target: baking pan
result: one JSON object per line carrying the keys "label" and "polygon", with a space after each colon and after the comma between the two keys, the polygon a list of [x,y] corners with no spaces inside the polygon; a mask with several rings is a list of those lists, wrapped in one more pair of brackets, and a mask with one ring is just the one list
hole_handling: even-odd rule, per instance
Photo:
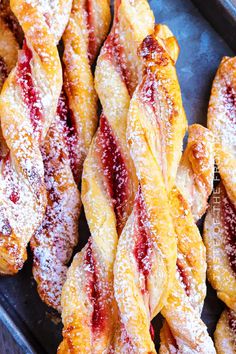
{"label": "baking pan", "polygon": [[[198,122],[206,126],[206,116],[209,97],[212,80],[222,57],[226,55],[233,57],[236,41],[234,41],[236,31],[232,32],[236,25],[235,14],[235,1],[197,0],[192,2],[188,0],[151,0],[150,5],[154,12],[157,23],[167,23],[179,41],[181,52],[177,65],[177,69],[183,96],[183,100],[189,124]],[[61,339],[61,332],[62,326],[59,315],[42,303],[37,293],[35,283],[32,277],[30,251],[29,259],[20,273],[14,277],[1,277],[0,282],[0,322],[4,323],[13,337],[14,341],[18,344],[20,353],[54,354]],[[215,325],[223,306],[217,298],[214,291],[209,287],[202,317],[209,329],[210,334],[214,332]],[[89,234],[84,215],[81,215],[79,249],[84,245]],[[155,328],[160,326],[160,319],[155,319]],[[0,353],[6,354],[8,351],[3,352],[0,347]],[[10,349],[9,353],[15,353]],[[215,32],[216,27],[219,33]],[[209,17],[209,22],[205,19]]]}
{"label": "baking pan", "polygon": [[202,14],[210,21],[213,26],[221,35],[231,47],[236,52],[236,0],[207,0],[209,1],[201,0],[194,0],[194,2],[199,8]]}

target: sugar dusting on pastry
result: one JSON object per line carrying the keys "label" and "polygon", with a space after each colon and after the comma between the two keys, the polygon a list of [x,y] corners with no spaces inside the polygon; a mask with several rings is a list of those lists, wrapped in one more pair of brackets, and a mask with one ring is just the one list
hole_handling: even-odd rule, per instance
{"label": "sugar dusting on pastry", "polygon": [[[137,54],[137,44],[141,41],[139,29],[135,21],[133,26],[128,26],[131,13],[135,16],[150,17],[141,11],[143,9],[152,17],[148,4],[144,0],[137,6],[127,0],[119,7],[121,1],[117,1],[117,12],[121,11],[115,18],[115,22],[111,35],[107,40],[98,59],[96,70],[96,89],[102,104],[104,114],[101,118],[100,125],[93,141],[87,158],[84,165],[82,187],[82,197],[91,233],[89,244],[80,253],[76,255],[70,268],[62,296],[64,329],[64,340],[61,345],[62,350],[71,347],[86,350],[106,351],[111,343],[115,328],[117,324],[117,311],[113,291],[113,266],[118,237],[132,208],[134,195],[132,181],[133,168],[126,143],[126,123],[130,94],[127,84],[127,70],[131,71],[130,77],[134,87],[138,83],[136,68],[140,65],[140,61],[136,62]],[[73,304],[69,305],[69,297],[65,289],[74,288],[76,308]],[[103,312],[101,325],[97,324],[96,318],[100,317]],[[142,31],[147,32],[152,29],[150,24],[150,29],[145,27]],[[72,326],[71,318],[76,327],[77,331]],[[104,316],[110,320],[104,322]],[[132,38],[131,44],[127,38]],[[96,333],[99,328],[99,337]],[[84,324],[82,328],[80,323]]]}
{"label": "sugar dusting on pastry", "polygon": [[[9,258],[9,266],[6,259],[1,263],[5,269],[0,271],[12,273],[20,269],[26,257],[26,245],[36,229],[41,223],[45,211],[46,201],[46,190],[44,182],[44,173],[43,162],[39,147],[46,135],[49,127],[55,116],[57,102],[61,87],[61,75],[59,58],[55,44],[48,27],[45,27],[45,19],[36,2],[26,1],[19,6],[15,2],[12,8],[25,31],[26,42],[20,54],[17,65],[5,83],[1,96],[1,120],[3,135],[10,153],[10,167],[11,175],[1,174],[1,202],[3,206],[2,210],[6,215],[3,219],[8,219],[12,231],[11,236],[6,240],[1,240],[2,260],[5,256],[4,253],[6,248],[12,249],[11,244],[16,244],[19,250],[18,255]],[[70,9],[69,3],[66,7],[58,3],[57,7],[58,17],[63,12],[65,16],[63,23],[67,22]],[[38,16],[31,18],[28,10],[31,4]],[[65,30],[61,27],[57,29],[58,37]],[[7,157],[3,156],[2,165],[6,164]],[[15,185],[19,186],[17,192],[11,188]],[[33,21],[32,27],[24,25]],[[55,14],[54,20],[59,19]],[[46,7],[50,2],[45,2]],[[39,33],[33,37],[33,33]],[[21,256],[21,262],[17,261]]]}
{"label": "sugar dusting on pastry", "polygon": [[229,260],[230,265],[232,269],[236,274],[236,243],[235,245],[236,237],[236,211],[234,206],[229,199],[227,195],[226,191],[222,192],[224,193],[223,198],[222,197],[220,208],[221,206],[221,212],[223,231],[224,237],[225,251],[229,259]]}
{"label": "sugar dusting on pastry", "polygon": [[223,59],[213,83],[211,96],[209,104],[208,115],[208,126],[212,131],[215,134],[216,142],[222,145],[223,148],[228,149],[236,156],[235,148],[236,144],[235,126],[236,122],[236,85],[235,80],[236,62],[236,58],[231,58],[225,57]]}
{"label": "sugar dusting on pastry", "polygon": [[33,270],[34,276],[38,283],[38,290],[43,299],[50,305],[59,310],[60,310],[60,299],[62,287],[66,278],[67,264],[70,260],[73,249],[78,241],[78,222],[80,207],[80,196],[71,169],[71,163],[67,143],[66,121],[61,116],[57,115],[55,120],[50,129],[41,150],[44,164],[45,178],[48,200],[46,211],[42,224],[38,229],[31,241],[31,245],[34,256],[34,265]]}
{"label": "sugar dusting on pastry", "polygon": [[131,197],[132,189],[130,186],[129,175],[128,171],[126,167],[126,162],[122,155],[123,155],[121,148],[112,130],[106,117],[103,114],[100,118],[100,125],[96,139],[97,146],[97,150],[102,168],[108,193],[111,199],[115,214],[116,214],[118,233],[122,230],[126,221],[129,207],[129,201]]}
{"label": "sugar dusting on pastry", "polygon": [[134,250],[133,250],[137,265],[138,270],[140,273],[140,282],[141,290],[144,294],[148,289],[148,280],[149,274],[151,270],[152,258],[152,246],[153,248],[152,239],[150,233],[148,217],[147,212],[140,185],[139,187],[134,204],[135,225],[134,234],[133,239],[134,237]]}

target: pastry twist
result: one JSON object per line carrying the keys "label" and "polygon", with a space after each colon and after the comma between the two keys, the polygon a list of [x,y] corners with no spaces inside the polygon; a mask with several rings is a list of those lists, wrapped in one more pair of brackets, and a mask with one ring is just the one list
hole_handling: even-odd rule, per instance
{"label": "pastry twist", "polygon": [[116,0],[115,5],[115,13],[113,27],[103,47],[97,63],[95,78],[96,87],[103,109],[98,129],[84,164],[82,184],[82,198],[91,234],[88,243],[81,252],[76,255],[68,272],[67,279],[62,291],[62,315],[64,326],[63,335],[64,339],[58,350],[59,353],[108,353],[117,319],[117,313],[113,293],[113,267],[118,237],[132,209],[135,189],[137,188],[135,174],[126,143],[126,121],[131,96],[134,89],[142,72],[142,64],[137,55],[137,47],[144,37],[153,30],[154,22],[153,15],[146,0]]}
{"label": "pastry twist", "polygon": [[214,168],[214,146],[211,132],[200,125],[196,124],[189,127],[188,132],[189,133],[187,146],[181,159],[176,179],[176,184],[179,190],[189,204],[195,222],[201,219],[201,218],[208,208],[208,204],[207,202],[213,188]]}
{"label": "pastry twist", "polygon": [[[162,310],[162,314],[166,320],[160,334],[161,340],[160,353],[215,353],[214,345],[208,334],[207,329],[200,317],[206,293],[206,261],[205,248],[199,231],[195,223],[197,217],[206,207],[208,198],[213,186],[214,166],[214,144],[212,132],[199,125],[194,125],[189,128],[189,135],[188,144],[181,161],[177,176],[177,181],[182,182],[183,190],[183,196],[177,188],[173,188],[169,196],[171,208],[172,217],[177,238],[177,253],[176,276],[166,305]],[[196,205],[197,209],[193,212]]]}
{"label": "pastry twist", "polygon": [[217,348],[217,354],[234,354],[236,350],[236,312],[231,309],[227,308],[227,309],[223,311],[217,325],[214,336],[216,348]]}
{"label": "pastry twist", "polygon": [[[9,2],[3,1],[0,5],[0,92],[5,81],[10,72],[16,64],[19,46],[18,42],[12,27],[19,27],[17,23],[14,17],[14,26],[12,25],[13,21],[12,19],[11,23],[9,17],[13,15],[9,8]],[[1,127],[0,128],[0,154],[1,160],[7,155],[9,151],[3,137]]]}
{"label": "pastry twist", "polygon": [[95,92],[91,67],[99,48],[109,28],[110,18],[109,4],[107,0],[86,1],[74,0],[69,22],[63,35],[64,51],[63,55],[64,69],[64,89],[59,100],[56,119],[51,126],[45,142],[41,150],[44,162],[45,180],[48,197],[48,202],[45,216],[42,224],[37,231],[31,241],[31,246],[34,256],[33,273],[38,285],[38,291],[43,301],[61,311],[60,301],[62,287],[66,279],[67,265],[70,260],[72,252],[78,241],[78,221],[80,210],[80,197],[77,185],[81,175],[82,165],[97,124],[97,96]]}
{"label": "pastry twist", "polygon": [[[23,32],[19,23],[12,11],[10,7],[10,0],[1,0],[0,5],[0,16],[1,18],[4,22],[8,29],[12,34],[15,38],[16,42],[18,42],[21,46],[23,39]],[[12,40],[9,41],[11,42],[5,42],[8,48],[6,49],[11,50],[10,48],[13,46]],[[16,57],[16,60],[13,65],[12,68],[15,66],[17,59]],[[0,39],[4,40],[4,36]]]}
{"label": "pastry twist", "polygon": [[14,34],[9,28],[7,24],[2,17],[1,15],[0,18],[0,91],[2,87],[4,82],[12,69],[15,65],[17,60],[17,57],[19,46]]}
{"label": "pastry twist", "polygon": [[43,161],[40,148],[54,119],[62,84],[61,65],[56,45],[63,32],[69,16],[71,1],[60,0],[52,3],[48,1],[42,3],[41,1],[11,0],[11,7],[21,25],[25,35],[25,40],[17,64],[5,82],[1,93],[0,104],[0,113],[2,130],[9,152],[1,161],[0,186],[0,218],[1,222],[0,253],[0,272],[6,274],[16,273],[23,265],[26,258],[26,246],[37,227],[41,224],[47,203]]}
{"label": "pastry twist", "polygon": [[218,323],[215,334],[215,342],[218,353],[234,353],[236,350],[236,329],[235,325],[236,311],[236,257],[235,239],[236,231],[236,184],[235,180],[236,160],[236,131],[235,127],[236,121],[236,57],[232,58],[224,57],[220,65],[213,83],[208,113],[208,126],[215,135],[216,145],[215,153],[216,155],[216,162],[221,179],[220,183],[215,189],[210,201],[210,207],[205,220],[204,231],[204,239],[207,251],[208,274],[208,278],[211,284],[216,291],[219,298],[230,308],[224,311]]}
{"label": "pastry twist", "polygon": [[114,271],[114,280],[115,296],[119,308],[120,320],[120,327],[118,336],[115,341],[114,351],[118,353],[156,353],[150,323],[166,302],[175,277],[177,250],[176,237],[169,206],[168,194],[173,187],[182,150],[182,143],[186,126],[186,119],[182,103],[181,95],[175,68],[175,62],[178,56],[178,45],[170,30],[165,26],[160,25],[155,28],[155,33],[145,38],[139,50],[139,54],[145,62],[146,69],[141,83],[137,88],[133,96],[129,110],[127,134],[132,158],[135,165],[139,182],[139,189],[136,197],[133,211],[127,222],[119,240]]}
{"label": "pastry twist", "polygon": [[227,191],[228,196],[236,208],[236,184],[234,171],[236,170],[236,139],[235,130],[236,114],[235,101],[236,79],[236,58],[224,57],[220,65],[213,83],[208,113],[208,128],[214,133],[216,141],[215,148],[215,157],[216,161],[222,181]]}

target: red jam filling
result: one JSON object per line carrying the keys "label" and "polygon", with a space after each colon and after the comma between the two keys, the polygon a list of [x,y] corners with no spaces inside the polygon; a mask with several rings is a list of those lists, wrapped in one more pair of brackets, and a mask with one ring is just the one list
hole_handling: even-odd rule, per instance
{"label": "red jam filling", "polygon": [[154,341],[155,337],[155,333],[154,328],[152,324],[150,324],[150,334],[153,341]]}
{"label": "red jam filling", "polygon": [[222,222],[224,226],[225,250],[229,260],[230,264],[231,267],[235,274],[236,274],[236,211],[234,206],[231,202],[227,195],[226,191],[224,189],[224,193],[222,197],[221,207],[222,217]]}
{"label": "red jam filling", "polygon": [[15,204],[19,201],[20,197],[19,198],[19,193],[16,191],[12,191],[12,192],[9,198],[10,198],[11,201]]}
{"label": "red jam filling", "polygon": [[231,86],[226,86],[224,97],[224,103],[227,110],[227,113],[229,117],[233,124],[236,124],[236,93]]}
{"label": "red jam filling", "polygon": [[98,133],[97,140],[101,164],[103,169],[105,178],[107,183],[108,191],[113,203],[114,211],[116,216],[117,222],[117,226],[118,232],[121,232],[127,217],[127,203],[129,199],[128,176],[128,172],[126,168],[125,162],[120,148],[116,141],[111,128],[105,116],[102,113],[100,120],[100,128]]}
{"label": "red jam filling", "polygon": [[233,310],[229,309],[227,311],[228,317],[228,321],[230,329],[231,329],[235,336],[236,336],[236,314]]}
{"label": "red jam filling", "polygon": [[91,238],[88,242],[87,248],[85,256],[85,268],[87,271],[88,292],[89,299],[93,306],[92,321],[92,331],[96,332],[101,330],[104,323],[104,309],[102,297],[102,291],[101,286],[99,283],[99,278],[97,274],[97,270],[96,261],[93,255],[92,245]]}
{"label": "red jam filling", "polygon": [[148,286],[147,282],[148,278],[151,268],[150,258],[151,254],[150,253],[151,249],[150,238],[151,240],[150,232],[147,225],[148,217],[146,207],[142,193],[140,185],[138,191],[136,198],[134,206],[135,220],[136,229],[135,230],[135,237],[134,254],[137,264],[139,272],[143,274],[145,280],[142,290],[143,294],[147,290],[147,286]]}
{"label": "red jam filling", "polygon": [[69,107],[68,100],[64,91],[62,91],[58,103],[57,112],[63,124],[64,136],[68,151],[70,162],[71,169],[73,173],[75,181],[78,182],[79,178],[80,170],[80,165],[79,167],[80,161],[79,154],[78,141],[79,139],[76,127],[74,116],[72,111]]}
{"label": "red jam filling", "polygon": [[24,103],[25,103],[29,110],[30,118],[34,131],[40,130],[39,127],[42,122],[43,118],[42,114],[43,110],[42,104],[39,92],[35,86],[32,78],[31,61],[33,56],[31,51],[24,40],[23,48],[20,55],[17,70],[17,82],[20,86]]}
{"label": "red jam filling", "polygon": [[132,85],[131,72],[129,71],[126,59],[124,48],[120,43],[119,38],[119,36],[114,29],[108,36],[104,46],[104,50],[106,54],[111,62],[114,62],[116,68],[122,79],[127,87],[129,94],[131,95],[133,90]]}
{"label": "red jam filling", "polygon": [[3,176],[7,178],[8,180],[7,184],[7,188],[10,188],[9,198],[15,205],[19,200],[20,198],[19,189],[18,185],[15,184],[13,180],[13,176],[14,170],[13,172],[12,165],[10,159],[10,153],[8,153],[4,160]]}
{"label": "red jam filling", "polygon": [[92,1],[90,0],[86,0],[85,3],[85,8],[87,15],[87,20],[88,40],[88,56],[91,66],[94,62],[97,54],[98,48],[97,43],[95,35],[94,28],[92,9]]}
{"label": "red jam filling", "polygon": [[191,287],[188,277],[188,275],[185,269],[184,270],[184,266],[178,258],[177,261],[177,269],[179,273],[180,279],[182,283],[184,286],[185,291],[188,297],[190,295],[190,291]]}

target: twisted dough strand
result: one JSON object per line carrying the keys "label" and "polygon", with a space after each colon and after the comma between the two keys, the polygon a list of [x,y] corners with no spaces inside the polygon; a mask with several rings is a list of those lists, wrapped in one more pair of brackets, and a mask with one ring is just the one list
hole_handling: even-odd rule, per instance
{"label": "twisted dough strand", "polygon": [[224,57],[220,65],[213,83],[208,112],[208,128],[214,133],[216,142],[216,150],[215,148],[216,161],[220,175],[229,197],[236,208],[236,184],[234,171],[236,170],[236,137],[235,133],[236,115],[235,93],[236,87],[236,58]]}
{"label": "twisted dough strand", "polygon": [[9,74],[11,70],[15,65],[17,60],[17,55],[19,47],[18,43],[13,33],[8,26],[8,25],[4,20],[4,16],[3,18],[1,13],[0,16],[0,91],[2,87],[4,82]]}
{"label": "twisted dough strand", "polygon": [[[9,4],[5,1],[0,4],[0,92],[4,83],[4,82],[12,69],[15,65],[17,61],[17,57],[18,53],[19,45],[16,38],[14,33],[9,25],[9,20],[8,18],[10,15],[13,16],[9,8]],[[0,128],[0,155],[1,159],[6,156],[9,152],[2,134],[1,126]],[[16,26],[18,27],[18,23]]]}
{"label": "twisted dough strand", "polygon": [[96,58],[109,29],[111,14],[108,0],[74,0],[68,25],[63,35],[64,52],[63,56],[64,70],[64,86],[68,101],[68,105],[71,113],[74,126],[78,137],[74,143],[74,147],[71,156],[72,163],[71,165],[76,181],[80,180],[82,170],[82,166],[97,126],[97,95],[94,88],[94,82],[91,70],[91,65],[93,65]]}
{"label": "twisted dough strand", "polygon": [[67,133],[68,129],[66,117],[63,113],[63,108],[66,112],[65,103],[62,97],[60,99],[56,117],[49,130],[41,150],[44,164],[45,176],[45,184],[47,189],[48,201],[45,215],[42,223],[33,236],[30,243],[33,253],[33,274],[38,286],[37,288],[42,300],[59,311],[61,310],[60,303],[62,286],[66,278],[67,264],[71,257],[72,252],[78,241],[78,221],[81,203],[80,198],[80,194],[72,172],[67,143]]}
{"label": "twisted dough strand", "polygon": [[[206,287],[205,283],[206,273],[206,263],[205,248],[203,244],[201,236],[195,223],[197,215],[204,210],[207,204],[207,200],[213,186],[214,156],[214,145],[212,133],[205,128],[198,125],[192,125],[189,130],[189,135],[188,144],[182,159],[178,170],[177,181],[188,181],[188,184],[184,183],[185,197],[174,187],[169,196],[172,216],[177,237],[177,260],[175,281],[166,305],[162,310],[162,314],[166,320],[160,334],[161,340],[160,353],[216,353],[212,341],[209,336],[205,324],[201,321],[200,317],[206,293]],[[198,203],[193,199],[197,197]],[[197,210],[193,209],[197,204]],[[192,205],[193,214],[190,210]]]}
{"label": "twisted dough strand", "polygon": [[61,66],[56,45],[68,20],[70,9],[70,1],[58,0],[57,7],[51,8],[51,1],[44,2],[45,7],[39,2],[19,0],[11,0],[11,7],[22,27],[25,34],[25,41],[16,66],[7,79],[2,90],[0,104],[0,112],[3,135],[10,153],[1,161],[1,174],[0,207],[1,211],[0,272],[10,274],[17,272],[22,266],[26,257],[26,246],[36,228],[42,221],[47,201],[44,180],[44,170],[40,147],[44,140],[51,124],[54,119],[62,84]]}
{"label": "twisted dough strand", "polygon": [[86,353],[108,353],[117,319],[116,306],[113,295],[113,267],[118,237],[124,225],[133,205],[134,192],[136,188],[135,174],[126,145],[126,126],[127,114],[131,96],[142,70],[142,64],[137,57],[137,47],[144,37],[153,30],[154,18],[146,0],[123,0],[115,2],[115,15],[112,29],[102,49],[97,65],[95,79],[96,87],[103,109],[98,130],[90,148],[89,153],[85,161],[82,182],[82,197],[91,234],[89,242],[81,252],[76,255],[68,272],[67,278],[62,295],[62,313],[64,326],[63,335],[64,339],[58,350],[59,353]]}
{"label": "twisted dough strand", "polygon": [[236,314],[233,310],[228,308],[222,312],[221,316],[217,324],[217,325],[214,336],[216,348],[217,348],[217,354],[234,354],[236,350]]}
{"label": "twisted dough strand", "polygon": [[118,336],[115,342],[115,353],[156,353],[150,330],[150,323],[152,319],[162,308],[165,304],[174,280],[176,260],[176,238],[169,208],[168,193],[173,187],[181,154],[183,136],[185,135],[186,120],[181,98],[180,90],[174,65],[178,55],[178,44],[170,31],[166,26],[158,25],[153,35],[146,37],[141,46],[139,52],[145,63],[146,68],[143,80],[136,90],[132,98],[128,118],[128,141],[139,181],[139,189],[135,202],[133,211],[127,222],[119,240],[114,271],[114,278],[115,296],[118,304],[121,324]]}
{"label": "twisted dough strand", "polygon": [[232,58],[225,57],[222,60],[213,83],[208,112],[208,126],[214,134],[216,142],[215,156],[221,179],[220,183],[215,189],[210,201],[210,207],[205,220],[204,229],[204,239],[207,251],[208,277],[211,284],[216,291],[218,296],[229,308],[224,311],[218,323],[215,333],[215,340],[217,353],[234,353],[236,350],[236,332],[235,328],[236,308],[236,279],[235,275],[236,267],[236,261],[235,257],[236,253],[235,243],[236,225],[236,186],[235,181],[236,159],[236,132],[235,128],[236,118],[236,57]]}
{"label": "twisted dough strand", "polygon": [[[108,30],[110,19],[109,3],[103,0],[89,1],[74,0],[69,22],[63,35],[64,49],[63,59],[64,65],[64,89],[59,100],[56,118],[50,129],[45,142],[41,150],[44,159],[45,179],[48,197],[48,203],[45,216],[42,224],[31,241],[34,257],[33,273],[38,285],[38,291],[42,299],[49,305],[61,311],[60,301],[62,287],[66,279],[67,265],[70,260],[72,252],[78,241],[78,221],[80,210],[80,196],[76,185],[80,179],[83,162],[96,127],[97,119],[97,101],[90,64],[91,60],[89,33],[94,32],[93,38],[96,42],[96,52],[93,52],[93,60]],[[93,17],[92,12],[99,13]],[[98,26],[100,30],[98,35]]]}
{"label": "twisted dough strand", "polygon": [[214,161],[214,146],[211,132],[200,125],[195,124],[189,127],[188,145],[183,154],[178,170],[176,180],[176,184],[181,193],[189,204],[195,222],[197,222],[203,215],[206,211],[208,206],[207,202],[213,188],[214,168],[213,169]]}

